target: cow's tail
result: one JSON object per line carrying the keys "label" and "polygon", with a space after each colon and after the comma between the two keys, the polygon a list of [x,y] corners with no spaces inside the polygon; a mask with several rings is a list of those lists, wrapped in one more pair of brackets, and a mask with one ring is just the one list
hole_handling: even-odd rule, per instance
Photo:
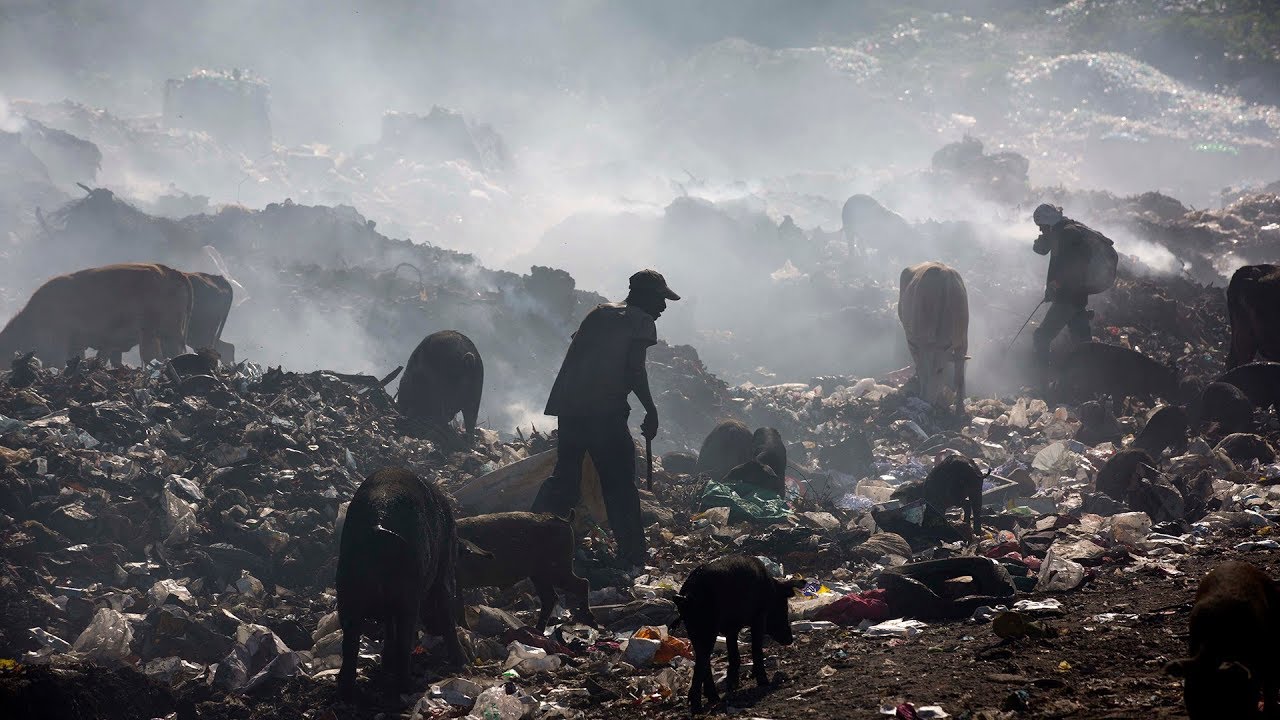
{"label": "cow's tail", "polygon": [[187,274],[179,271],[172,271],[177,275],[180,280],[180,285],[186,290],[186,300],[185,311],[180,322],[180,337],[186,338],[194,309],[195,291],[190,278]]}

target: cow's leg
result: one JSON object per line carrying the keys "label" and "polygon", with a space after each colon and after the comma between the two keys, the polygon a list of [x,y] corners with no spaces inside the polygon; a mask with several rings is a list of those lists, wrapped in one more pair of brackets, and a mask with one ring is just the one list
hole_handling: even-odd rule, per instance
{"label": "cow's leg", "polygon": [[1231,331],[1231,341],[1229,353],[1225,365],[1228,370],[1250,361],[1256,353],[1256,341],[1249,318],[1243,317],[1237,317],[1232,324]]}
{"label": "cow's leg", "polygon": [[955,381],[956,394],[955,405],[955,410],[958,415],[962,415],[965,410],[965,371],[966,355],[964,351],[957,351],[954,355]]}

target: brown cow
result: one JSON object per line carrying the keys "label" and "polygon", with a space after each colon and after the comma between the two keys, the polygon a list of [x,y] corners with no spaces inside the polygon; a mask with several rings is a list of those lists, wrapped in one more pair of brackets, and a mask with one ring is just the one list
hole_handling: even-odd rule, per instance
{"label": "brown cow", "polygon": [[1236,270],[1229,283],[1227,291],[1228,312],[1231,328],[1231,345],[1226,364],[1228,370],[1253,360],[1257,353],[1271,360],[1280,360],[1280,266],[1265,264],[1243,266]]}
{"label": "brown cow", "polygon": [[[234,345],[221,340],[221,333],[232,306],[233,288],[223,276],[198,272],[186,273],[191,285],[193,296],[192,310],[188,325],[186,344],[194,350],[209,348],[214,350],[223,362],[234,363]],[[123,353],[131,349],[133,345],[121,348],[100,349],[101,353],[117,367],[121,366]]]}
{"label": "brown cow", "polygon": [[951,361],[954,367],[955,407],[957,413],[963,413],[964,405],[968,322],[967,291],[960,274],[949,266],[936,262],[927,262],[905,268],[900,275],[900,295],[898,311],[912,358],[921,398],[933,403],[938,395],[940,377],[947,362]]}
{"label": "brown cow", "polygon": [[92,347],[100,351],[140,345],[143,362],[183,353],[193,296],[191,284],[184,273],[159,264],[121,264],[88,269],[51,278],[34,292],[26,305],[0,332],[0,359],[18,352],[34,351],[46,363],[61,365]]}

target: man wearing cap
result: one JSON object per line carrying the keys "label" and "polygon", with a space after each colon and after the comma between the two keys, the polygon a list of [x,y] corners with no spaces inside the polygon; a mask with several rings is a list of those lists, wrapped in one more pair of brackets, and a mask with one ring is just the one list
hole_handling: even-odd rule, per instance
{"label": "man wearing cap", "polygon": [[667,301],[681,299],[667,285],[662,275],[652,270],[643,270],[630,277],[630,290],[625,302],[598,305],[586,316],[572,340],[548,399],[545,414],[559,417],[558,458],[553,474],[542,484],[531,510],[563,516],[579,502],[583,456],[589,454],[597,471],[609,522],[617,539],[619,561],[625,569],[644,564],[647,557],[636,484],[636,448],[628,426],[629,409],[628,396],[633,392],[647,411],[641,427],[644,438],[653,439],[658,429],[657,411],[650,392],[645,364],[647,348],[657,343],[655,321],[667,307]]}
{"label": "man wearing cap", "polygon": [[1044,299],[1050,306],[1043,320],[1032,336],[1036,357],[1043,363],[1048,363],[1050,344],[1065,326],[1076,342],[1088,342],[1092,336],[1090,325],[1091,312],[1087,310],[1088,294],[1082,284],[1089,261],[1088,233],[1094,232],[1081,223],[1065,218],[1060,207],[1041,203],[1033,213],[1033,220],[1042,232],[1032,245],[1035,253],[1050,256]]}

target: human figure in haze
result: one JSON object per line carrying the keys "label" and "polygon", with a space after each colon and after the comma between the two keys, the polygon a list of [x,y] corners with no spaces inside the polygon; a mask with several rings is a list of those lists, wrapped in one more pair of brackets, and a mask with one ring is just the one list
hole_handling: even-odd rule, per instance
{"label": "human figure in haze", "polygon": [[1086,226],[1063,215],[1062,208],[1048,204],[1041,204],[1033,211],[1033,220],[1042,232],[1032,245],[1035,253],[1050,256],[1044,299],[1050,306],[1043,320],[1033,334],[1035,356],[1042,365],[1048,364],[1051,341],[1066,327],[1074,341],[1086,342],[1092,339],[1090,320],[1093,313],[1087,309],[1088,293],[1084,288],[1085,277],[1090,258],[1089,237],[1095,232]]}
{"label": "human figure in haze", "polygon": [[628,397],[633,392],[647,411],[640,430],[648,440],[655,436],[659,425],[645,367],[647,349],[657,343],[655,321],[667,307],[667,301],[681,299],[667,285],[662,275],[650,269],[631,275],[626,302],[599,305],[586,316],[572,340],[548,399],[544,414],[559,417],[558,456],[553,474],[542,484],[531,510],[564,516],[579,502],[582,462],[588,453],[597,471],[608,519],[617,540],[619,565],[630,571],[645,563],[646,552],[636,480],[636,449],[627,423],[630,412]]}

